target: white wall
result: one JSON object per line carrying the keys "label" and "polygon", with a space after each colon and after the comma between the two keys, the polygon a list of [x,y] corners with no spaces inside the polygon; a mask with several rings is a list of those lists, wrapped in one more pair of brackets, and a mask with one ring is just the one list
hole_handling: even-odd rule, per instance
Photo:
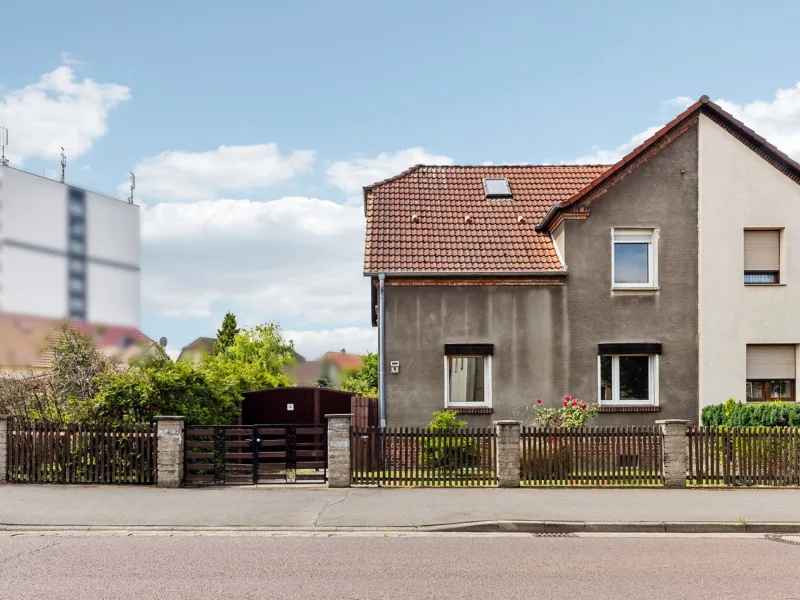
{"label": "white wall", "polygon": [[34,252],[16,247],[4,245],[0,253],[0,311],[4,312],[37,315],[57,319],[67,318],[67,260],[62,256]]}
{"label": "white wall", "polygon": [[0,167],[2,171],[2,186],[0,190],[0,235],[4,239],[12,239],[20,242],[42,246],[61,251],[67,251],[67,187],[62,184],[24,172],[9,168]]}
{"label": "white wall", "polygon": [[[700,406],[721,403],[731,397],[745,400],[746,345],[756,343],[800,344],[800,193],[800,186],[708,118],[701,115],[699,129],[699,281]],[[743,282],[744,228],[785,228],[782,243],[781,286],[745,286]]]}
{"label": "white wall", "polygon": [[139,207],[123,201],[114,200],[91,192],[86,192],[87,243],[87,254],[89,258],[99,258],[126,264],[138,266],[140,258],[140,238]]}
{"label": "white wall", "polygon": [[[61,318],[68,314],[67,215],[68,186],[15,169],[0,167],[0,260],[0,311]],[[98,323],[139,327],[140,234],[139,208],[126,202],[86,191],[87,319]],[[17,246],[14,242],[34,247]]]}
{"label": "white wall", "polygon": [[139,300],[140,296],[139,283],[139,272],[102,265],[94,264],[90,262],[88,266],[87,281],[88,292],[87,297],[87,321],[95,323],[102,323],[134,327],[139,327]]}

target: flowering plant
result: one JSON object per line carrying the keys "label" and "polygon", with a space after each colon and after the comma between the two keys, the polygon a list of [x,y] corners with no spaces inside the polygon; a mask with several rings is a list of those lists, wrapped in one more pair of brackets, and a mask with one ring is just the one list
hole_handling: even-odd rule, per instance
{"label": "flowering plant", "polygon": [[534,409],[534,416],[537,426],[546,429],[571,429],[583,427],[599,411],[599,406],[595,404],[589,404],[582,400],[576,398],[572,395],[566,395],[563,400],[561,406],[557,408],[542,406],[542,399],[537,397]]}

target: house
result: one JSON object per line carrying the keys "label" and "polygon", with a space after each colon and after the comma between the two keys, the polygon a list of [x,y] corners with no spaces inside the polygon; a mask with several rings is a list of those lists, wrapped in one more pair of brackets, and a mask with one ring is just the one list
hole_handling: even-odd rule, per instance
{"label": "house", "polygon": [[185,361],[198,364],[205,355],[213,355],[215,350],[216,338],[203,337],[199,337],[182,348],[176,361]]}
{"label": "house", "polygon": [[337,352],[329,351],[312,361],[299,362],[289,369],[289,375],[295,385],[299,387],[309,387],[315,385],[318,379],[326,377],[334,387],[339,384],[342,374],[347,371],[360,368],[363,364],[363,357],[358,354],[347,353],[345,348]]}
{"label": "house", "polygon": [[566,393],[600,404],[599,424],[644,425],[659,419],[687,419],[696,422],[703,406],[728,400],[796,399],[796,358],[800,335],[800,165],[704,96],[614,165],[500,166],[419,166],[365,188],[366,237],[364,274],[372,280],[372,323],[378,326],[384,375],[381,383],[383,414],[389,425],[425,425],[432,411],[455,407],[473,425],[487,426],[493,420],[523,417],[538,397],[555,407]]}
{"label": "house", "polygon": [[0,164],[0,304],[1,311],[12,314],[26,314],[47,319],[85,321],[137,329],[140,323],[140,209],[136,204],[99,194]]}
{"label": "house", "polygon": [[[51,319],[6,313],[0,315],[0,377],[5,377],[49,370],[53,355],[48,349],[49,345],[58,340],[63,323]],[[155,342],[134,328],[93,324],[82,322],[70,322],[69,327],[90,338],[98,349],[109,355],[116,356],[124,364],[144,356],[155,346]]]}

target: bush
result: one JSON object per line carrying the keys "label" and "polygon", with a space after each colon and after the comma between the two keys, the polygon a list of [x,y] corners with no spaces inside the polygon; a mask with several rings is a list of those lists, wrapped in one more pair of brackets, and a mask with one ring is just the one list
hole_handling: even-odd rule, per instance
{"label": "bush", "polygon": [[776,427],[800,427],[800,404],[792,402],[744,403],[729,399],[725,404],[715,405],[704,407],[701,414],[702,425],[708,427],[726,426],[731,427],[753,427],[757,426]]}
{"label": "bush", "polygon": [[[446,470],[453,470],[459,467],[473,467],[478,464],[481,451],[481,447],[478,441],[467,437],[448,436],[446,439],[425,437],[420,440],[426,464],[432,468]],[[456,410],[435,411],[427,429],[432,433],[454,433],[464,428],[468,422],[458,419]]]}

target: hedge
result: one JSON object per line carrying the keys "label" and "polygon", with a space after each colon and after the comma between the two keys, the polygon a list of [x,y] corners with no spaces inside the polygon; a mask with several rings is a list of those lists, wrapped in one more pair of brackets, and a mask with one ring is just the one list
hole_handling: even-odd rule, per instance
{"label": "hedge", "polygon": [[768,426],[783,426],[800,427],[800,403],[790,402],[744,403],[732,399],[724,404],[714,405],[703,407],[701,415],[702,425],[708,427],[722,426],[737,427]]}

